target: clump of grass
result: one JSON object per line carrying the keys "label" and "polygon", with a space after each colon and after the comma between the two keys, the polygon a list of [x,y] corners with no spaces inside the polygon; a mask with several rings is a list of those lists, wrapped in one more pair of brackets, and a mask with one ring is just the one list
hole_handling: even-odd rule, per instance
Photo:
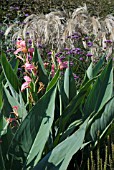
{"label": "clump of grass", "polygon": [[[47,14],[38,14],[40,15],[33,14],[27,17],[24,20],[21,24],[17,24],[17,26],[13,25],[10,26],[6,31],[5,36],[7,37],[8,34],[12,27],[13,30],[14,28],[14,33],[12,37],[13,41],[20,37],[26,40],[28,38],[28,34],[26,33],[29,33],[29,37],[33,40],[36,45],[39,44],[45,44],[45,46],[50,46],[50,49],[54,49],[59,50],[65,47],[74,47],[76,42],[74,39],[78,39],[77,35],[73,35],[77,32],[79,32],[81,36],[83,35],[88,37],[88,41],[92,41],[93,45],[91,49],[91,52],[94,56],[98,54],[107,48],[107,45],[106,40],[112,40],[109,42],[113,43],[114,41],[114,18],[112,15],[108,15],[104,18],[101,18],[93,16],[91,17],[87,9],[86,5],[82,6],[84,7],[80,7],[74,10],[74,12],[69,15],[66,11],[53,11]],[[112,47],[108,49],[107,58],[111,55],[112,51]],[[84,48],[88,48],[87,44],[82,37],[82,41]],[[68,39],[70,36],[70,40]]]}

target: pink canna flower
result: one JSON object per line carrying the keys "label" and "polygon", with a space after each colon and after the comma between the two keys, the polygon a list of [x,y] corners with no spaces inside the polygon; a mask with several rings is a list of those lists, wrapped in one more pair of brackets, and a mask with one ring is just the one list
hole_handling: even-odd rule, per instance
{"label": "pink canna flower", "polygon": [[23,50],[21,49],[23,48],[18,48],[14,53],[16,55]]}
{"label": "pink canna flower", "polygon": [[22,40],[20,43],[21,48],[22,47],[26,47],[26,45],[25,41]]}
{"label": "pink canna flower", "polygon": [[29,84],[31,83],[29,82],[27,82],[27,81],[23,83],[21,87],[21,92],[23,92],[26,88],[30,88]]}
{"label": "pink canna flower", "polygon": [[28,76],[24,76],[24,78],[25,82],[22,84],[21,88],[21,92],[25,90],[26,88],[30,88],[30,86],[29,86],[31,81],[32,81],[30,77]]}
{"label": "pink canna flower", "polygon": [[12,108],[16,110],[18,110],[18,106],[13,106]]}
{"label": "pink canna flower", "polygon": [[20,42],[21,44],[22,40],[17,40],[16,44],[17,48],[20,48],[21,47]]}
{"label": "pink canna flower", "polygon": [[33,53],[34,52],[34,48],[30,48],[29,47],[28,52]]}
{"label": "pink canna flower", "polygon": [[19,56],[16,57],[23,61],[25,60],[19,55]]}
{"label": "pink canna flower", "polygon": [[24,66],[22,67],[25,67],[25,70],[31,71],[35,69],[35,66],[34,65],[27,62],[26,62]]}
{"label": "pink canna flower", "polygon": [[20,52],[27,53],[27,50],[25,41],[21,40],[17,40],[16,44],[17,48],[17,50],[13,53],[16,55]]}
{"label": "pink canna flower", "polygon": [[51,69],[51,76],[54,77],[55,71],[55,66],[56,65],[52,64]]}
{"label": "pink canna flower", "polygon": [[68,62],[66,61],[62,62],[60,58],[57,58],[58,63],[59,65],[59,69],[62,70],[63,70],[63,69],[68,67],[67,64],[68,66]]}
{"label": "pink canna flower", "polygon": [[16,114],[14,115],[18,117],[18,108],[20,107],[16,106],[11,107],[13,108],[13,113]]}
{"label": "pink canna flower", "polygon": [[15,120],[16,122],[16,118],[7,118],[6,121],[10,123],[14,122]]}
{"label": "pink canna flower", "polygon": [[24,76],[24,80],[29,83],[31,82],[31,78],[28,76]]}

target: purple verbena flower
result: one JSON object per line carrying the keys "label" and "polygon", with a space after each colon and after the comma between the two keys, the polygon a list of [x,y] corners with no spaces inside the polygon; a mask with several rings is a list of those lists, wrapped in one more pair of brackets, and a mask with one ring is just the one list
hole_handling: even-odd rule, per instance
{"label": "purple verbena flower", "polygon": [[111,44],[112,42],[112,40],[105,40],[104,43],[107,43]]}
{"label": "purple verbena flower", "polygon": [[67,38],[71,38],[71,36],[67,36]]}
{"label": "purple verbena flower", "polygon": [[29,35],[29,32],[26,32],[26,35]]}
{"label": "purple verbena flower", "polygon": [[68,48],[64,48],[65,51],[69,51],[71,49]]}
{"label": "purple verbena flower", "polygon": [[20,41],[21,39],[19,36],[18,40]]}
{"label": "purple verbena flower", "polygon": [[87,42],[88,47],[92,47],[93,46],[93,42]]}
{"label": "purple verbena flower", "polygon": [[25,14],[26,17],[30,16],[28,15],[30,14]]}
{"label": "purple verbena flower", "polygon": [[73,34],[72,39],[78,39],[80,37],[78,35],[74,35]]}
{"label": "purple verbena flower", "polygon": [[71,60],[70,65],[71,66],[75,65],[74,64]]}
{"label": "purple verbena flower", "polygon": [[38,44],[38,48],[41,48],[42,50],[43,46],[42,44]]}
{"label": "purple verbena flower", "polygon": [[60,59],[62,60],[66,58],[65,56],[61,56]]}
{"label": "purple verbena flower", "polygon": [[78,75],[77,77],[77,75],[73,73],[73,76],[76,81],[79,77]]}
{"label": "purple verbena flower", "polygon": [[87,53],[86,55],[87,57],[91,57],[94,56],[90,53]]}
{"label": "purple verbena flower", "polygon": [[28,42],[31,46],[32,43],[32,40],[30,39],[29,38]]}
{"label": "purple verbena flower", "polygon": [[51,51],[46,54],[48,55],[52,55],[52,52]]}
{"label": "purple verbena flower", "polygon": [[83,40],[89,40],[89,37],[87,36],[83,38],[85,39]]}
{"label": "purple verbena flower", "polygon": [[80,57],[79,60],[82,61],[84,60],[83,57]]}

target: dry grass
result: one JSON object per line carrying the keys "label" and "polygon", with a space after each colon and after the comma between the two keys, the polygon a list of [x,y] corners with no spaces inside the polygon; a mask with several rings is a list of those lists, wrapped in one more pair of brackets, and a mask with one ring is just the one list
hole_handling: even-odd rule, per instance
{"label": "dry grass", "polygon": [[[45,15],[43,14],[37,15],[33,14],[27,17],[23,22],[25,24],[22,24],[18,26],[13,25],[9,28],[6,31],[5,35],[7,36],[9,32],[10,32],[12,28],[17,29],[18,27],[18,31],[15,32],[12,38],[14,40],[18,38],[19,37],[26,39],[28,38],[27,32],[29,32],[29,38],[33,39],[36,44],[44,44],[51,45],[51,49],[56,47],[59,49],[58,50],[62,47],[68,46],[68,41],[67,36],[69,36],[76,32],[80,32],[80,34],[90,35],[91,34],[95,35],[95,37],[92,42],[98,42],[98,45],[95,44],[91,51],[92,53],[96,53],[97,51],[97,47],[101,46],[104,49],[106,45],[107,44],[103,42],[105,41],[103,40],[110,39],[114,42],[114,16],[110,15],[108,15],[104,18],[100,18],[93,16],[91,17],[88,12],[86,4],[82,7],[80,7],[74,10],[74,12],[69,15],[67,12],[58,11],[50,12],[51,13]],[[70,45],[74,46],[73,45],[73,41],[70,40]],[[85,44],[84,45],[86,48]]]}

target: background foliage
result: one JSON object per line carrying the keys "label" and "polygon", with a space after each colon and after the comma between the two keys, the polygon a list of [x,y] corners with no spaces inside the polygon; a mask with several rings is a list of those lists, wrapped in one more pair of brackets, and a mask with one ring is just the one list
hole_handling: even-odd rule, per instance
{"label": "background foliage", "polygon": [[[21,13],[22,11],[25,13],[29,13],[29,14],[33,13],[37,14],[42,12],[44,13],[48,13],[55,9],[72,11],[78,7],[83,5],[85,3],[87,4],[89,12],[92,15],[97,15],[95,16],[105,17],[106,15],[111,13],[114,14],[114,1],[112,0],[75,0],[64,0],[66,1],[60,0],[31,0],[33,1],[27,0],[5,0],[7,1],[1,0],[0,3],[0,16],[3,16],[1,17],[0,18],[0,23],[4,18],[6,16],[10,17],[10,19],[14,19],[17,15],[17,14],[21,9]],[[24,17],[22,14],[21,19]],[[13,7],[15,8],[10,8]]]}

